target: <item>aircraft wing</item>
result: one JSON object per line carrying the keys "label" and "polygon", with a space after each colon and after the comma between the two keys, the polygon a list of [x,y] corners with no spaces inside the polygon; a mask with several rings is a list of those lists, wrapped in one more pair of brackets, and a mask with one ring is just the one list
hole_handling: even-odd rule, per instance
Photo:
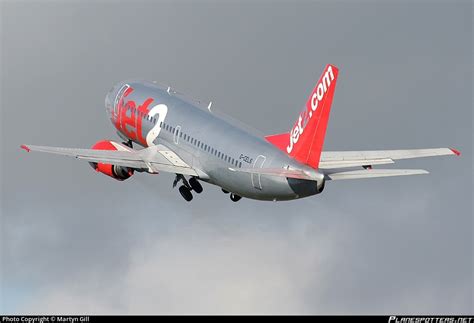
{"label": "aircraft wing", "polygon": [[[362,169],[364,170],[341,171],[337,171],[337,170],[325,172],[324,175],[325,179],[330,180],[342,180],[353,179],[370,178],[413,175],[424,174],[428,174],[428,171],[420,169]],[[319,178],[313,177],[309,174],[301,170],[292,170],[273,168],[253,168],[237,169],[229,168],[229,170],[234,171],[255,174],[282,177],[316,181],[321,179]]]}
{"label": "aircraft wing", "polygon": [[321,160],[318,167],[323,170],[328,169],[365,166],[373,165],[388,164],[393,163],[397,160],[415,158],[439,156],[452,155],[460,155],[460,152],[454,149],[448,148],[436,148],[432,149],[419,149],[397,150],[384,150],[362,151],[326,151],[321,153]]}
{"label": "aircraft wing", "polygon": [[111,164],[139,169],[148,169],[148,171],[155,173],[160,171],[193,176],[197,176],[202,175],[202,172],[196,170],[183,161],[178,155],[162,144],[139,150],[130,149],[124,150],[107,150],[85,149],[68,148],[28,145],[22,145],[22,148],[28,151],[34,151],[50,153],[73,157],[90,162]]}

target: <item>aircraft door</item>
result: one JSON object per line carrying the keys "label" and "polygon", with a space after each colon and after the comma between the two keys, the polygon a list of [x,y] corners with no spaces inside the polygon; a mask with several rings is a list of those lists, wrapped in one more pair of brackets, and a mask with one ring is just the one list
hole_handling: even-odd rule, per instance
{"label": "aircraft door", "polygon": [[179,144],[179,140],[181,132],[181,126],[179,125],[177,126],[176,127],[174,133],[174,143],[178,145]]}
{"label": "aircraft door", "polygon": [[[262,190],[261,179],[261,175],[259,174],[251,174],[251,176],[252,186],[257,189]],[[259,155],[256,159],[254,163],[253,168],[262,168],[264,163],[266,159],[266,157],[262,155]]]}

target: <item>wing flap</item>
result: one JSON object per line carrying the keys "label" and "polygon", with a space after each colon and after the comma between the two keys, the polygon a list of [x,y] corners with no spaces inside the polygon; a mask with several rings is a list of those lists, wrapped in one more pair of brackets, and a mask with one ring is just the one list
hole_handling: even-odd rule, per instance
{"label": "wing flap", "polygon": [[328,180],[345,180],[350,179],[373,178],[384,177],[399,176],[403,176],[424,174],[428,174],[429,172],[425,170],[419,169],[370,169],[368,170],[359,170],[349,171],[330,173],[325,174]]}

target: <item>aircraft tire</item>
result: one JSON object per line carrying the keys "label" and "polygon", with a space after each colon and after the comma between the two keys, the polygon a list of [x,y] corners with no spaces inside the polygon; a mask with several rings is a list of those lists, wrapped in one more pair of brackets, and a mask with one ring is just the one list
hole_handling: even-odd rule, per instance
{"label": "aircraft tire", "polygon": [[196,178],[193,177],[189,179],[189,183],[191,187],[195,192],[199,194],[200,193],[203,191],[203,187],[202,186]]}
{"label": "aircraft tire", "polygon": [[182,196],[185,200],[189,202],[190,201],[193,199],[193,196],[191,192],[186,186],[183,185],[179,187],[179,191]]}
{"label": "aircraft tire", "polygon": [[230,194],[230,199],[234,202],[238,202],[242,197],[233,193]]}

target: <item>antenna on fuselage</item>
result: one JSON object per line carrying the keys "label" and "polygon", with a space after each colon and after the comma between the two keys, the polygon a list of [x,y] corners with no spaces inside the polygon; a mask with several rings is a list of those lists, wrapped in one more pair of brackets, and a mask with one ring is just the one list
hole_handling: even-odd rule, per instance
{"label": "antenna on fuselage", "polygon": [[170,96],[171,94],[170,93],[171,87],[169,86],[168,85],[167,92]]}
{"label": "antenna on fuselage", "polygon": [[210,102],[207,108],[208,108],[209,112],[213,112],[211,111],[212,101],[210,101]]}

